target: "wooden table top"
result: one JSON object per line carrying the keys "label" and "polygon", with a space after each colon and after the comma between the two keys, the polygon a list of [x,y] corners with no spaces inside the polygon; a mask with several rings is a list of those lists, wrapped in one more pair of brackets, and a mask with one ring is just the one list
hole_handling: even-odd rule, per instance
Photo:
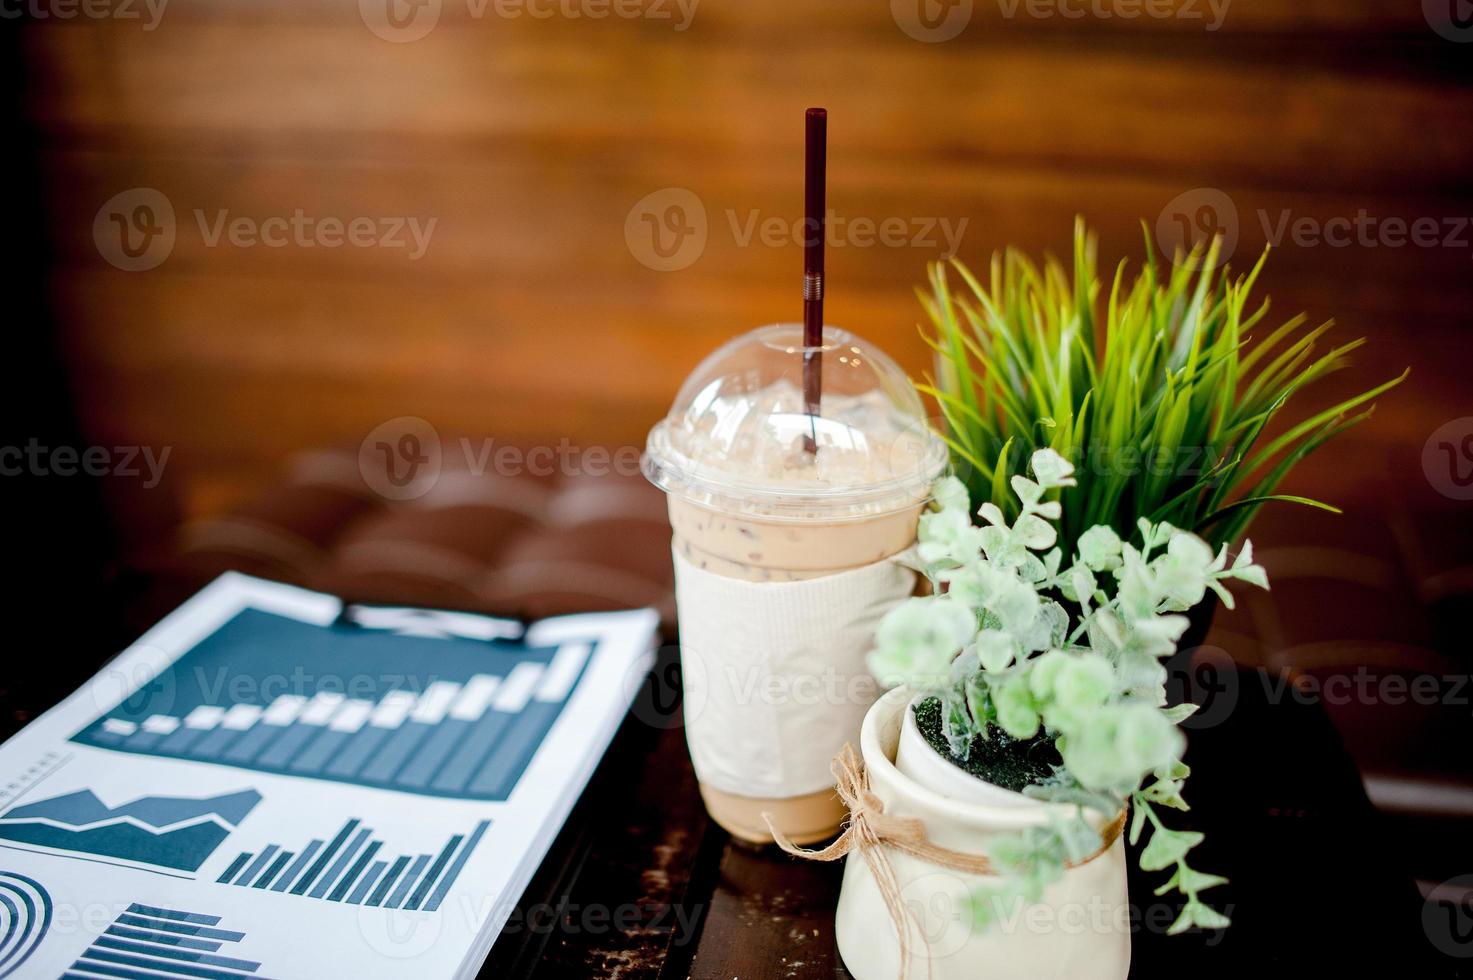
{"label": "wooden table top", "polygon": [[[1188,799],[1195,807],[1177,821],[1208,836],[1197,851],[1200,867],[1232,879],[1212,897],[1235,921],[1228,931],[1167,937],[1178,906],[1152,895],[1162,876],[1140,874],[1131,855],[1130,891],[1134,935],[1131,977],[1300,977],[1315,974],[1369,975],[1377,966],[1398,977],[1462,977],[1457,961],[1438,956],[1421,928],[1422,900],[1410,878],[1379,862],[1369,842],[1382,829],[1351,761],[1321,707],[1285,697],[1277,679],[1261,672],[1221,674],[1212,685],[1207,724],[1190,733]],[[843,867],[797,861],[771,849],[734,843],[704,815],[672,695],[679,682],[669,651],[479,976],[486,978],[608,977],[683,980],[849,977],[834,945],[833,916]]]}
{"label": "wooden table top", "polygon": [[[1198,866],[1232,879],[1211,897],[1235,922],[1226,932],[1164,936],[1177,908],[1154,898],[1161,874],[1141,875],[1130,857],[1130,899],[1136,911],[1131,977],[1270,979],[1325,975],[1439,978],[1473,978],[1473,959],[1451,960],[1436,952],[1422,926],[1423,901],[1409,876],[1390,864],[1380,838],[1388,826],[1368,801],[1353,762],[1321,706],[1292,696],[1279,676],[1247,670],[1198,676],[1199,716],[1209,723],[1189,732],[1190,813],[1177,815],[1176,825],[1205,832]],[[503,980],[561,978],[630,980],[744,980],[849,977],[834,945],[833,918],[842,866],[796,861],[775,850],[736,844],[707,818],[699,798],[680,723],[676,650],[667,647],[612,746],[503,931],[478,976]],[[39,683],[27,687],[32,708],[54,701]],[[32,712],[17,712],[3,725],[7,736]]]}

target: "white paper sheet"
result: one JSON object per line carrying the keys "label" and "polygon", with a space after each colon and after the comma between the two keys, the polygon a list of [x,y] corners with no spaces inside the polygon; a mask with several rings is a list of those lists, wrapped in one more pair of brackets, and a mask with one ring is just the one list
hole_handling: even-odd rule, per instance
{"label": "white paper sheet", "polygon": [[613,735],[649,662],[658,618],[651,610],[566,617],[534,623],[520,643],[504,639],[518,624],[405,610],[346,618],[336,598],[231,574],[217,581],[154,628],[73,695],[0,748],[0,977],[86,976],[448,978],[474,975]]}

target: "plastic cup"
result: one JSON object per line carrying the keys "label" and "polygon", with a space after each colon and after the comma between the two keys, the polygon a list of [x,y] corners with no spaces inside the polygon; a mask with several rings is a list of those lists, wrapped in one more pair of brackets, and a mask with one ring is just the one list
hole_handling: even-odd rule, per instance
{"label": "plastic cup", "polygon": [[[919,515],[948,460],[945,446],[926,426],[920,399],[904,374],[889,357],[847,331],[826,326],[821,348],[804,348],[801,324],[778,324],[740,335],[707,357],[687,379],[666,418],[652,429],[642,465],[647,476],[667,493],[675,551],[696,567],[733,580],[776,583],[808,580],[874,564],[896,555],[914,543]],[[750,796],[706,783],[697,769],[702,795],[710,815],[734,836],[757,843],[772,840],[761,814],[770,813],[779,829],[800,844],[822,840],[836,832],[846,812],[831,788],[790,797]],[[801,384],[804,355],[822,353],[822,396],[816,417],[805,413]],[[857,728],[863,705],[835,711],[834,725]],[[827,711],[831,706],[797,703],[782,710]],[[686,610],[677,609],[683,634],[687,632]],[[805,451],[805,436],[816,442],[816,453]],[[686,728],[696,757],[696,733]]]}

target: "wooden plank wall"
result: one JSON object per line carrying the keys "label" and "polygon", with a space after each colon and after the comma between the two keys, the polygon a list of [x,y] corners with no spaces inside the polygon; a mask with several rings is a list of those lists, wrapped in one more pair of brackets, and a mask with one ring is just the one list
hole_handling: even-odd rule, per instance
{"label": "wooden plank wall", "polygon": [[[210,513],[275,478],[295,450],[357,440],[388,418],[417,414],[441,429],[519,441],[640,442],[698,357],[737,330],[798,314],[799,250],[739,241],[751,214],[793,220],[801,206],[801,109],[815,103],[831,109],[830,204],[846,218],[967,221],[959,254],[977,264],[1006,243],[1065,251],[1076,212],[1099,229],[1104,256],[1140,255],[1140,229],[1187,191],[1215,187],[1231,199],[1239,223],[1236,266],[1252,260],[1283,216],[1460,219],[1473,214],[1470,49],[1435,34],[1416,1],[1231,0],[1219,31],[1194,18],[1100,17],[1135,0],[1072,0],[1073,19],[1050,5],[977,0],[959,37],[925,44],[901,30],[907,3],[881,0],[702,0],[684,30],[654,15],[679,11],[672,0],[639,0],[640,18],[500,17],[506,0],[426,0],[439,22],[419,41],[388,42],[366,27],[388,0],[174,0],[157,20],[49,18],[30,27],[28,104],[42,135],[54,265],[50,284],[84,421],[97,443],[172,446],[168,485],[187,514]],[[1473,414],[1468,380],[1473,230],[1463,229],[1461,247],[1280,246],[1264,280],[1280,311],[1332,316],[1372,345],[1338,391],[1413,365],[1417,387],[1387,401],[1374,424],[1356,435],[1355,481],[1342,462],[1309,470],[1297,489],[1352,492],[1365,474],[1414,473],[1425,437],[1450,417]],[[912,288],[944,244],[851,245],[831,250],[830,318],[888,348],[913,372],[926,367]],[[228,215],[435,219],[427,253],[412,261],[403,249],[209,245],[195,212],[210,221]],[[156,269],[126,272],[105,261],[93,236],[94,217],[111,196],[138,186],[159,190],[175,210],[175,245]],[[674,186],[696,193],[709,218],[706,248],[688,268],[664,273],[645,266],[626,242],[626,219],[642,197]],[[1207,11],[1205,0],[1173,0],[1178,8]]]}

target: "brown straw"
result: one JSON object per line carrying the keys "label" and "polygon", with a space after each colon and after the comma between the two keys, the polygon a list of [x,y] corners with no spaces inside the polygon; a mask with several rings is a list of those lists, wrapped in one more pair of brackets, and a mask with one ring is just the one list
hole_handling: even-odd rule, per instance
{"label": "brown straw", "polygon": [[810,432],[805,437],[805,449],[810,455],[817,452],[816,421],[818,417],[822,385],[822,361],[823,321],[826,195],[826,136],[827,114],[824,108],[809,108],[806,113],[805,160],[804,283],[804,328],[803,391],[805,411],[809,418]]}
{"label": "brown straw", "polygon": [[[899,937],[900,980],[906,980],[910,955],[910,934],[912,922],[922,934],[922,945],[926,945],[925,932],[906,907],[896,873],[884,849],[894,849],[938,867],[974,875],[996,875],[988,857],[950,850],[931,842],[920,819],[886,815],[883,802],[870,790],[867,772],[850,743],[830,762],[838,795],[850,810],[850,819],[841,836],[825,848],[813,850],[797,847],[774,826],[769,812],[762,815],[777,846],[790,855],[813,861],[835,861],[857,851],[868,864]],[[1124,808],[1102,832],[1102,846],[1088,858],[1064,866],[1071,869],[1090,862],[1106,853],[1124,831],[1128,814]]]}

